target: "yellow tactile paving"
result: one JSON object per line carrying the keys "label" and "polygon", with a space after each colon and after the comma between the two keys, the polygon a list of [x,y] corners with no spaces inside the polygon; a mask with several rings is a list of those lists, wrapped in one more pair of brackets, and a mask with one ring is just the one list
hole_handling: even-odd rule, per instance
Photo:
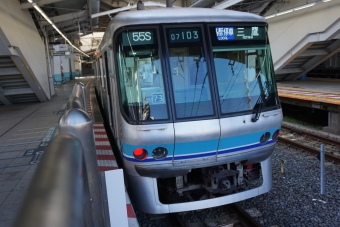
{"label": "yellow tactile paving", "polygon": [[278,86],[278,91],[279,97],[303,100],[307,101],[320,102],[331,104],[340,105],[340,92],[328,92],[315,90],[299,88],[283,87]]}

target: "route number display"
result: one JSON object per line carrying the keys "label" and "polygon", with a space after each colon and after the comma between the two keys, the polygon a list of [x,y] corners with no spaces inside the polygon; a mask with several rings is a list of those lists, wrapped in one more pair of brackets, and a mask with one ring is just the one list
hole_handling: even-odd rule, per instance
{"label": "route number display", "polygon": [[169,33],[169,39],[170,43],[174,43],[191,42],[199,42],[200,40],[200,35],[199,28],[180,28],[176,29],[169,29],[168,35]]}
{"label": "route number display", "polygon": [[130,46],[152,44],[154,44],[154,32],[151,30],[144,30],[140,31],[133,31],[123,32],[122,34],[123,46]]}

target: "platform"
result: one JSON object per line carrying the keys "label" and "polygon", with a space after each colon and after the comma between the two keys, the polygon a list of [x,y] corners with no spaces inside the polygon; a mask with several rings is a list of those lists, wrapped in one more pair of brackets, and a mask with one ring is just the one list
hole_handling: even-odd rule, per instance
{"label": "platform", "polygon": [[330,79],[308,78],[307,80],[285,81],[281,81],[277,83],[279,97],[282,104],[283,103],[317,109],[328,111],[328,126],[323,128],[325,131],[336,134],[340,135],[340,80],[336,79]]}
{"label": "platform", "polygon": [[[24,197],[28,186],[42,155],[44,148],[53,137],[56,132],[58,122],[66,107],[66,104],[72,91],[74,83],[79,82],[88,83],[87,89],[88,111],[89,115],[93,115],[95,143],[96,143],[98,169],[103,176],[103,171],[118,169],[118,167],[109,142],[99,111],[95,96],[94,87],[91,80],[87,79],[76,79],[65,84],[56,86],[56,95],[50,101],[41,103],[32,103],[18,104],[7,106],[0,106],[0,206],[0,227],[10,227],[14,219]],[[128,195],[126,192],[126,207],[129,226],[139,226]]]}
{"label": "platform", "polygon": [[287,81],[283,82],[281,81],[277,83],[279,95],[280,98],[287,98],[298,99],[307,101],[328,103],[329,104],[340,105],[340,80],[332,79],[314,79],[312,78],[307,80]]}

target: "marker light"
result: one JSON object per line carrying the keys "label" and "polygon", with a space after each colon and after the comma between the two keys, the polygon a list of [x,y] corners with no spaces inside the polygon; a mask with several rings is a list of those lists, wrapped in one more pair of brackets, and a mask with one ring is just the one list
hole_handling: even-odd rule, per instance
{"label": "marker light", "polygon": [[148,153],[145,149],[141,148],[138,148],[134,150],[133,153],[134,157],[139,160],[144,160],[148,157]]}
{"label": "marker light", "polygon": [[270,134],[271,133],[267,132],[265,133],[261,136],[260,141],[261,144],[265,144],[269,139],[270,138]]}
{"label": "marker light", "polygon": [[253,164],[249,164],[246,166],[246,170],[251,170],[253,168]]}
{"label": "marker light", "polygon": [[168,153],[168,150],[166,148],[162,147],[157,147],[159,148],[155,148],[152,152],[152,157],[157,160],[161,160],[167,157]]}
{"label": "marker light", "polygon": [[276,140],[278,137],[280,129],[279,129],[275,131],[272,137],[273,140]]}

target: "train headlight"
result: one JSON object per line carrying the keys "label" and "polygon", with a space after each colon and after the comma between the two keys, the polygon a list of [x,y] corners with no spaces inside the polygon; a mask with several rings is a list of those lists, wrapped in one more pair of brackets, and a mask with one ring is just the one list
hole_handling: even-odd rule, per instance
{"label": "train headlight", "polygon": [[147,150],[146,150],[142,148],[138,148],[134,150],[133,153],[134,157],[139,160],[144,160],[148,157],[148,153]]}
{"label": "train headlight", "polygon": [[270,134],[271,133],[267,132],[265,133],[261,136],[260,141],[261,144],[265,144],[269,139],[270,138]]}
{"label": "train headlight", "polygon": [[166,148],[162,147],[157,147],[159,148],[155,148],[152,152],[152,157],[157,160],[160,160],[165,158],[165,156],[166,158],[168,154],[168,150]]}
{"label": "train headlight", "polygon": [[275,131],[272,137],[273,140],[276,140],[278,137],[280,129],[279,129]]}

